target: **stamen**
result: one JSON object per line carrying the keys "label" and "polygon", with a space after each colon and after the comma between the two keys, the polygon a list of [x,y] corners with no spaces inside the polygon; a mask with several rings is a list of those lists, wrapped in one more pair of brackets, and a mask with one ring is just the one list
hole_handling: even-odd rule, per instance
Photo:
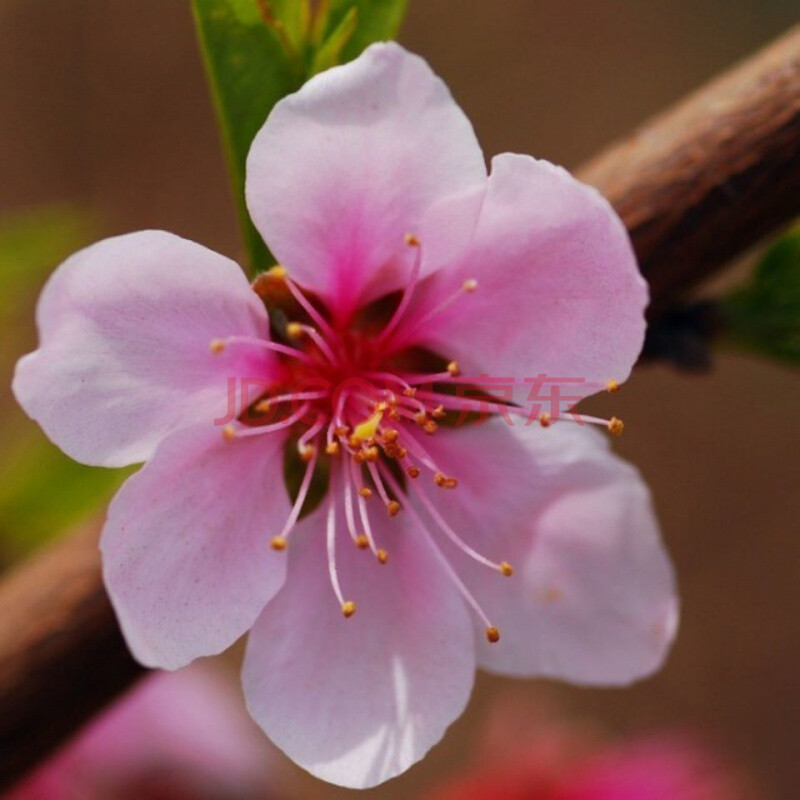
{"label": "stamen", "polygon": [[494,626],[486,627],[486,637],[489,643],[497,643],[500,639],[500,633],[498,629]]}
{"label": "stamen", "polygon": [[344,601],[341,606],[342,612],[345,618],[349,618],[355,613],[356,609],[355,603],[351,601]]}
{"label": "stamen", "polygon": [[313,305],[303,294],[297,285],[284,272],[283,279],[285,284],[295,299],[311,318],[320,329],[324,332],[325,336],[331,339],[336,338],[333,330],[329,324]]}
{"label": "stamen", "polygon": [[329,576],[332,588],[335,595],[340,604],[343,615],[347,618],[351,617],[355,612],[356,609],[354,601],[345,601],[340,585],[336,560],[335,548],[336,540],[336,511],[334,499],[335,495],[332,494],[328,504],[328,508],[326,524],[326,535],[327,553]]}
{"label": "stamen", "polygon": [[[419,531],[426,539],[436,557],[464,599],[481,620],[487,631],[491,630],[496,633],[496,638],[489,641],[499,641],[499,633],[493,625],[475,598],[470,592],[448,560],[438,547],[424,522],[411,504],[406,504],[407,509]],[[399,486],[390,473],[384,469],[386,480],[394,492],[400,496],[402,492]]]}
{"label": "stamen", "polygon": [[310,407],[309,403],[305,402],[301,408],[289,417],[282,421],[268,425],[258,426],[244,426],[237,428],[230,424],[223,427],[222,430],[223,437],[228,441],[262,435],[274,432],[289,427],[303,417],[308,411]]}
{"label": "stamen", "polygon": [[457,488],[458,482],[456,478],[447,477],[440,472],[437,472],[434,477],[434,481],[439,488],[452,489]]}
{"label": "stamen", "polygon": [[458,289],[432,309],[419,320],[415,322],[415,325],[420,326],[424,325],[447,309],[463,295],[474,293],[478,287],[478,283],[476,279],[472,278],[464,281]]}
{"label": "stamen", "polygon": [[367,530],[367,534],[358,534],[356,528],[353,504],[353,494],[352,489],[353,485],[358,486],[357,474],[352,466],[345,464],[342,467],[343,471],[342,478],[344,485],[345,514],[348,530],[354,543],[361,549],[371,548],[377,556],[377,550],[368,527],[364,526]]}
{"label": "stamen", "polygon": [[619,383],[616,380],[612,379],[607,382],[605,388],[608,393],[615,393],[619,391],[620,387]]}
{"label": "stamen", "polygon": [[406,310],[419,279],[421,267],[422,253],[421,245],[418,239],[410,234],[406,234],[405,241],[408,246],[415,249],[414,259],[408,281],[404,287],[400,302],[391,318],[377,339],[377,344],[381,345],[390,337]]}
{"label": "stamen", "polygon": [[213,339],[209,344],[209,348],[213,354],[220,354],[226,350],[229,345],[242,345],[255,347],[283,354],[297,359],[306,363],[310,363],[312,359],[303,351],[274,341],[253,337],[236,335],[221,339]]}
{"label": "stamen", "polygon": [[363,536],[373,553],[380,562],[381,558],[379,554],[381,551],[377,550],[369,519],[368,510],[366,505],[365,498],[361,491],[363,487],[359,486],[360,482],[360,474],[355,464],[350,464],[351,474],[354,485],[358,486],[358,494],[357,501],[360,517],[364,531]]}
{"label": "stamen", "polygon": [[420,501],[437,524],[454,545],[467,555],[476,561],[508,577],[513,574],[513,570],[508,562],[494,562],[479,553],[461,539],[443,518],[439,512],[423,490],[416,494]]}
{"label": "stamen", "polygon": [[260,414],[267,414],[273,406],[286,402],[292,402],[302,400],[306,400],[321,399],[328,396],[331,392],[324,390],[316,391],[289,393],[272,397],[267,397],[261,400],[253,407],[256,412]]}
{"label": "stamen", "polygon": [[309,337],[333,366],[341,366],[340,360],[333,351],[325,338],[313,327],[296,322],[289,322],[286,327],[287,335],[294,339],[299,339],[303,334]]}
{"label": "stamen", "polygon": [[276,550],[285,550],[288,537],[295,526],[307,497],[317,462],[317,451],[314,447],[314,451],[307,464],[295,502],[280,534],[271,540],[271,546]]}
{"label": "stamen", "polygon": [[624,430],[624,424],[622,420],[616,417],[612,417],[608,420],[601,418],[592,416],[573,414],[571,412],[570,417],[577,422],[586,423],[603,426],[608,430],[611,435],[617,436],[621,436]]}

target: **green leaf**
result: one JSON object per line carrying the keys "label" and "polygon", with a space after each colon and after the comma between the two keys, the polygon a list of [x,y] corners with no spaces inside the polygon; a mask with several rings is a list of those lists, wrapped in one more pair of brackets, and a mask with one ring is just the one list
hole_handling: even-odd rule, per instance
{"label": "green leaf", "polygon": [[94,238],[94,232],[87,217],[70,209],[54,208],[24,213],[0,220],[0,320],[4,336],[0,344],[0,369],[3,374],[0,392],[0,436],[3,442],[3,457],[0,461],[0,558],[16,558],[99,510],[124,476],[117,471],[86,467],[72,461],[47,440],[36,424],[27,418],[16,403],[9,389],[14,363],[21,354],[36,347],[32,319],[36,298],[47,276],[62,259]]}
{"label": "green leaf", "polygon": [[385,41],[395,38],[398,32],[407,8],[407,0],[330,0],[327,27],[329,33],[337,29],[346,15],[354,8],[357,12],[357,23],[353,33],[342,52],[342,64],[356,57],[370,44],[377,41]]}
{"label": "green leaf", "polygon": [[732,293],[722,303],[722,311],[726,337],[733,344],[762,354],[800,364],[800,228],[796,228],[785,235],[772,246],[758,266],[750,282]]}
{"label": "green leaf", "polygon": [[314,55],[311,67],[311,71],[315,74],[342,62],[342,51],[351,39],[357,27],[358,21],[358,11],[356,7],[351,7],[341,20],[339,24],[316,51]]}
{"label": "green leaf", "polygon": [[394,38],[406,9],[406,0],[319,0],[313,12],[310,0],[192,0],[197,30],[221,130],[251,270],[255,272],[268,268],[274,261],[249,218],[244,199],[245,163],[252,140],[277,101],[300,88],[307,78],[319,71],[356,57],[371,42]]}
{"label": "green leaf", "polygon": [[285,38],[264,13],[265,7],[256,0],[192,0],[197,29],[220,125],[245,242],[252,271],[267,269],[274,261],[248,216],[244,196],[245,162],[252,140],[276,102],[284,96],[298,89],[305,79],[305,68],[294,48],[286,45],[296,36],[296,22],[287,9],[293,4],[289,1],[269,7],[270,12],[285,28]]}

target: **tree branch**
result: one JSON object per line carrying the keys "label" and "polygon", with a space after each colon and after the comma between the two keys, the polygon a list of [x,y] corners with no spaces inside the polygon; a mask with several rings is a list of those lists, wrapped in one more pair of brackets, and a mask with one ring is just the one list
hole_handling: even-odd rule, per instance
{"label": "tree branch", "polygon": [[651,316],[657,317],[708,276],[780,226],[800,214],[800,27],[795,28],[757,55],[700,89],[674,108],[651,121],[630,137],[604,152],[579,171],[580,178],[598,187],[612,202],[631,234],[643,274],[650,283],[652,297]]}
{"label": "tree branch", "polygon": [[[579,174],[609,197],[630,230],[644,273],[651,283],[654,315],[668,309],[689,290],[730,259],[800,212],[800,27],[724,77],[718,79],[591,162]],[[95,535],[88,532],[59,543],[31,559],[0,583],[0,789],[6,788],[142,673],[128,654],[102,586]]]}

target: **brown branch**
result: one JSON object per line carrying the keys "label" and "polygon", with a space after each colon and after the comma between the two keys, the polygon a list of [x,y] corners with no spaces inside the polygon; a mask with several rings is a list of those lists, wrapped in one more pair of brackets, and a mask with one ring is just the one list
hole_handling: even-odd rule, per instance
{"label": "brown branch", "polygon": [[86,530],[52,545],[0,581],[0,790],[5,789],[130,683],[143,671],[132,659],[122,639],[101,581],[96,529]]}
{"label": "brown branch", "polygon": [[[795,30],[731,73],[713,83],[584,167],[581,176],[601,189],[612,200],[630,230],[646,276],[651,280],[655,311],[665,309],[715,269],[800,212],[800,29]],[[60,543],[34,558],[0,583],[0,788],[8,786],[141,673],[126,651],[101,583],[95,536],[88,533]]]}
{"label": "brown branch", "polygon": [[580,178],[598,187],[611,201],[630,231],[643,272],[651,285],[653,317],[663,312],[709,275],[775,229],[800,214],[800,27],[796,27],[769,47],[644,126],[630,138],[610,148],[580,170]]}

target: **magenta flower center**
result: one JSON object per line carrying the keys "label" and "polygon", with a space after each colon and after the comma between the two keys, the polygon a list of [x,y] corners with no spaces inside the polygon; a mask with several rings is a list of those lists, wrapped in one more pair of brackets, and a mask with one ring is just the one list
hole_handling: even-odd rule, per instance
{"label": "magenta flower center", "polygon": [[[389,552],[375,535],[371,520],[377,512],[394,517],[404,508],[414,518],[415,526],[430,542],[452,580],[484,624],[488,641],[497,642],[500,635],[435,542],[443,534],[467,556],[506,577],[514,573],[507,561],[495,561],[472,549],[450,526],[425,491],[413,493],[433,525],[426,525],[408,499],[415,481],[429,481],[442,490],[455,490],[459,479],[443,471],[426,448],[425,441],[465,408],[458,363],[403,345],[403,323],[420,274],[420,250],[418,241],[409,235],[406,242],[416,252],[410,281],[399,297],[371,304],[344,327],[334,326],[289,277],[283,267],[275,267],[265,276],[268,294],[284,288],[283,316],[292,308],[300,320],[285,322],[279,331],[285,343],[239,337],[211,341],[211,351],[219,354],[232,346],[259,347],[276,352],[281,365],[280,376],[235,422],[222,428],[227,441],[283,431],[288,432],[305,467],[298,494],[283,528],[270,542],[274,550],[283,551],[306,503],[315,473],[323,458],[330,461],[326,535],[331,585],[346,618],[355,613],[355,602],[346,599],[336,568],[337,505],[343,509],[347,532],[355,547],[370,551],[381,565],[389,561]],[[477,288],[477,281],[467,280],[414,325],[424,324]]]}

